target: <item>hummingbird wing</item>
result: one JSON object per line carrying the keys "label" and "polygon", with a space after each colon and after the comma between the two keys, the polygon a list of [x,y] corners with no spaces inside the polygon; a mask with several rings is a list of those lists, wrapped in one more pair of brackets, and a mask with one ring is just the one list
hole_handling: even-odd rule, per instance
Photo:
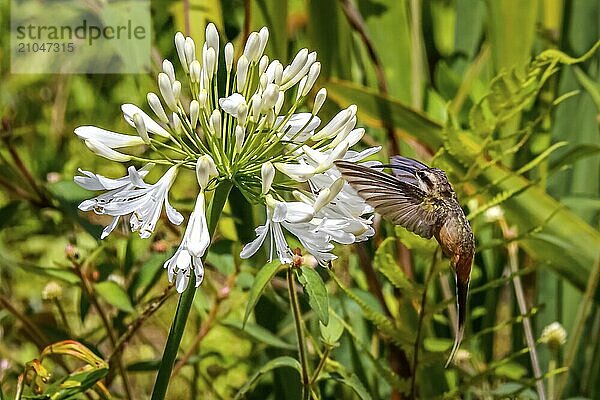
{"label": "hummingbird wing", "polygon": [[376,211],[396,225],[400,225],[422,237],[429,239],[433,236],[439,221],[443,221],[445,217],[445,208],[440,205],[437,200],[419,187],[416,178],[411,172],[400,169],[402,173],[395,176],[387,174],[372,168],[344,161],[336,161],[335,164],[346,180]]}

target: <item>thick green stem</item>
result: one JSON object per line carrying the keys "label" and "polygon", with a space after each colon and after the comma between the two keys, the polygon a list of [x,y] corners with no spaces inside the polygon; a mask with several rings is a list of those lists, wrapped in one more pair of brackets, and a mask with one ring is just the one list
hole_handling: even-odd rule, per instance
{"label": "thick green stem", "polygon": [[294,288],[294,276],[293,278],[294,271],[292,267],[290,266],[287,271],[287,280],[290,298],[290,301],[294,317],[296,333],[297,333],[298,347],[302,372],[301,376],[304,392],[309,391],[309,378],[306,346],[302,324],[302,317],[297,294]]}
{"label": "thick green stem", "polygon": [[[174,320],[169,333],[153,390],[152,396],[152,400],[161,400],[165,398],[166,393],[171,374],[175,361],[196,291],[194,279],[193,273],[187,288],[180,297],[177,308]],[[229,181],[224,181],[219,184],[215,190],[213,198],[207,210],[207,216],[208,228],[211,238],[216,228],[221,212],[224,207],[232,185]]]}

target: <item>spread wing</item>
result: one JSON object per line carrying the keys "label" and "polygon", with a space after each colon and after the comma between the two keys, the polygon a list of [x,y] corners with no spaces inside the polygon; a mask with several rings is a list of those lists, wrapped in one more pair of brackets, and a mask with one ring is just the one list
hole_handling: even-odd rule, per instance
{"label": "spread wing", "polygon": [[432,238],[437,224],[445,219],[444,207],[440,206],[434,198],[418,187],[415,176],[406,171],[402,171],[407,175],[406,179],[403,175],[393,176],[365,166],[343,161],[336,161],[335,164],[347,182],[379,213],[395,224],[400,225],[424,238]]}

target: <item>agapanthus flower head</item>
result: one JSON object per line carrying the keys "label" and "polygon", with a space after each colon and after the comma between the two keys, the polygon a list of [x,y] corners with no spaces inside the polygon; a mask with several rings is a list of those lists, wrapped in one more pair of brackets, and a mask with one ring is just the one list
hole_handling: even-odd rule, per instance
{"label": "agapanthus flower head", "polygon": [[[241,257],[252,257],[265,242],[271,257],[276,253],[281,263],[290,263],[293,256],[287,237],[294,236],[319,263],[325,264],[334,259],[333,242],[346,244],[365,239],[372,235],[371,220],[363,216],[373,211],[341,178],[333,163],[341,159],[357,162],[377,152],[380,148],[372,148],[357,152],[350,149],[364,136],[364,129],[356,127],[356,105],[340,111],[329,123],[323,123],[317,115],[327,96],[325,88],[317,91],[311,112],[300,112],[302,105],[310,94],[321,70],[316,53],[301,49],[288,66],[264,54],[269,34],[267,27],[251,33],[239,58],[234,61],[234,47],[230,42],[224,46],[225,80],[218,80],[220,37],[214,25],[210,23],[206,29],[206,42],[200,47],[181,33],[175,34],[175,45],[184,75],[177,77],[173,63],[165,59],[157,79],[158,91],[146,96],[155,119],[133,104],[124,104],[121,112],[136,134],[117,133],[93,126],[81,126],[74,131],[95,154],[117,162],[146,164],[138,169],[130,165],[126,176],[114,180],[85,170],[74,180],[86,189],[106,191],[80,204],[79,209],[113,216],[113,222],[103,230],[102,239],[113,231],[121,217],[128,216],[132,231],[138,231],[141,237],[149,237],[154,230],[164,207],[170,222],[179,226],[185,219],[168,203],[169,191],[181,169],[196,170],[199,193],[181,243],[174,256],[165,263],[169,278],[182,293],[193,271],[197,287],[203,279],[202,258],[211,241],[205,215],[207,194],[224,181],[230,181],[252,204],[261,203],[266,207],[266,223],[256,229],[257,238],[242,249]],[[165,166],[166,173],[154,184],[145,182],[149,169],[156,165]],[[143,145],[147,149],[142,158],[139,149]]]}

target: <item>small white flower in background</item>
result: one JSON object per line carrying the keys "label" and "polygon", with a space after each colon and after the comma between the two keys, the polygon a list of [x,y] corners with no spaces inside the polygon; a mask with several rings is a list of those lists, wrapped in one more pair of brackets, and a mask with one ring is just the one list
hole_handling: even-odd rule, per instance
{"label": "small white flower in background", "polygon": [[504,212],[500,206],[494,206],[487,209],[484,213],[484,217],[487,222],[496,222],[500,220],[504,217]]}
{"label": "small white flower in background", "polygon": [[62,286],[58,283],[54,281],[50,281],[43,288],[41,296],[43,300],[52,301],[56,300],[60,300],[62,297],[63,290]]}
{"label": "small white flower in background", "polygon": [[[359,162],[377,152],[380,148],[370,148],[360,152],[349,150],[364,136],[364,129],[356,127],[356,106],[352,105],[324,124],[317,115],[327,96],[326,89],[318,89],[311,112],[298,112],[316,82],[321,69],[316,53],[302,48],[287,67],[263,54],[269,35],[267,28],[251,33],[238,60],[234,60],[235,50],[230,42],[224,46],[225,82],[218,81],[220,38],[215,26],[210,23],[206,29],[206,42],[200,47],[180,33],[175,34],[175,45],[184,76],[176,77],[176,67],[166,59],[158,76],[158,91],[147,95],[148,104],[156,118],[150,116],[135,104],[122,104],[123,119],[136,131],[134,135],[114,132],[93,126],[78,127],[75,132],[96,155],[118,162],[135,162],[145,165],[139,169],[129,166],[127,175],[115,180],[83,170],[74,180],[87,190],[100,190],[105,192],[81,203],[79,209],[113,216],[113,221],[103,230],[102,239],[113,231],[122,217],[128,217],[131,229],[146,238],[152,235],[164,207],[169,222],[179,225],[185,218],[169,204],[169,191],[181,169],[195,170],[199,189],[194,209],[188,221],[181,243],[173,256],[163,264],[179,292],[185,291],[193,271],[196,288],[202,281],[204,273],[202,260],[211,241],[205,213],[207,194],[225,180],[234,184],[251,203],[260,202],[266,206],[266,223],[256,228],[257,238],[242,249],[241,258],[251,257],[265,244],[271,259],[275,253],[282,263],[291,263],[294,255],[286,235],[294,236],[317,262],[324,265],[337,257],[331,253],[335,242],[343,244],[364,240],[373,235],[370,218],[364,216],[373,211],[342,179],[333,162],[340,159]],[[165,174],[153,184],[144,181],[154,165],[166,166]],[[143,148],[147,148],[149,156],[138,156]],[[285,103],[292,103],[286,111],[282,109]]]}
{"label": "small white flower in background", "polygon": [[567,333],[563,326],[558,322],[555,321],[545,327],[544,328],[541,335],[540,340],[542,343],[546,343],[551,349],[557,349],[566,343]]}

